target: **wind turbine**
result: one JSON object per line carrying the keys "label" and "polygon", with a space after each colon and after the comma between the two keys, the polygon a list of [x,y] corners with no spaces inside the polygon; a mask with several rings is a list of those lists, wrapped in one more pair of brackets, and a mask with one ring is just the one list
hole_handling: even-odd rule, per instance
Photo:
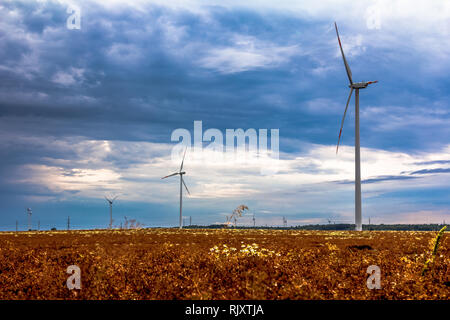
{"label": "wind turbine", "polygon": [[116,196],[111,199],[105,196],[105,198],[109,204],[110,208],[110,220],[109,229],[112,229],[112,221],[113,223],[112,214],[112,207],[113,203],[118,196]]}
{"label": "wind turbine", "polygon": [[32,212],[31,208],[27,208],[28,222],[28,231],[32,230],[31,229],[31,220]]}
{"label": "wind turbine", "polygon": [[181,164],[179,171],[169,175],[161,178],[162,179],[177,175],[180,175],[180,209],[179,224],[180,224],[179,228],[182,229],[183,222],[182,219],[182,190],[183,184],[190,196],[190,193],[184,181],[183,176],[187,172],[183,171],[183,167],[185,156],[187,149],[186,147]]}
{"label": "wind turbine", "polygon": [[366,88],[370,84],[379,82],[378,81],[358,82],[354,83],[352,79],[352,75],[351,71],[344,54],[340,39],[336,22],[335,23],[335,27],[340,49],[343,59],[344,64],[346,71],[350,84],[350,91],[341,124],[337,146],[336,150],[336,154],[337,154],[347,109],[354,89],[355,91],[355,231],[362,231],[362,221],[361,198],[361,186],[360,163],[360,151],[359,106],[359,90]]}

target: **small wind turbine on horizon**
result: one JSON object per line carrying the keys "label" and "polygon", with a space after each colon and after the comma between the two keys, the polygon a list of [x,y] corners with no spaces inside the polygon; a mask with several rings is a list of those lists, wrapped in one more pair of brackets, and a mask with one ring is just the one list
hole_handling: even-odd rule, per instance
{"label": "small wind turbine on horizon", "polygon": [[336,153],[337,154],[347,109],[354,89],[355,91],[355,231],[362,231],[362,220],[361,197],[361,185],[360,162],[360,145],[359,100],[359,90],[366,88],[370,84],[376,83],[379,81],[358,82],[354,83],[352,79],[352,74],[344,54],[340,39],[336,22],[335,21],[335,26],[337,37],[345,68],[350,84],[350,94],[349,94],[341,124],[337,146]]}
{"label": "small wind turbine on horizon", "polygon": [[179,171],[161,178],[162,179],[164,179],[172,176],[179,175],[180,177],[180,209],[179,224],[180,224],[179,228],[182,229],[183,224],[182,209],[182,197],[183,185],[190,196],[190,193],[184,181],[183,177],[186,173],[187,172],[183,171],[183,165],[187,149],[186,147],[183,157]]}
{"label": "small wind turbine on horizon", "polygon": [[105,196],[106,201],[109,203],[110,211],[110,220],[109,229],[112,229],[112,225],[113,221],[112,216],[112,207],[113,203],[117,198],[119,196],[112,197],[114,198],[109,198]]}
{"label": "small wind turbine on horizon", "polygon": [[28,222],[28,231],[31,231],[31,220],[32,212],[31,208],[27,208]]}

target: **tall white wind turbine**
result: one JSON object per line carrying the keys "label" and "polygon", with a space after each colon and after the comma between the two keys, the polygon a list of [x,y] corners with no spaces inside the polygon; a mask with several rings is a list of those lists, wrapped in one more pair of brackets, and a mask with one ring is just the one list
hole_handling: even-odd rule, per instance
{"label": "tall white wind turbine", "polygon": [[181,165],[179,171],[169,175],[161,178],[162,179],[164,179],[172,176],[179,175],[180,177],[180,207],[179,224],[180,224],[179,228],[182,229],[183,222],[182,219],[182,197],[183,185],[190,196],[190,193],[184,181],[183,177],[186,173],[187,172],[183,171],[183,166],[187,148],[186,148],[184,153]]}
{"label": "tall white wind turbine", "polygon": [[114,198],[109,198],[105,196],[105,198],[109,204],[110,210],[110,220],[109,229],[112,229],[112,225],[113,221],[112,216],[112,206],[114,201],[115,201],[118,196],[112,197]]}
{"label": "tall white wind turbine", "polygon": [[352,75],[351,71],[344,54],[340,39],[336,22],[335,23],[335,27],[338,41],[344,64],[346,71],[350,84],[350,91],[341,124],[337,146],[336,150],[336,154],[337,154],[347,109],[354,89],[355,91],[355,231],[362,231],[362,220],[361,197],[361,186],[360,163],[360,144],[359,111],[359,90],[366,88],[370,84],[378,82],[379,81],[358,82],[354,83],[352,79]]}

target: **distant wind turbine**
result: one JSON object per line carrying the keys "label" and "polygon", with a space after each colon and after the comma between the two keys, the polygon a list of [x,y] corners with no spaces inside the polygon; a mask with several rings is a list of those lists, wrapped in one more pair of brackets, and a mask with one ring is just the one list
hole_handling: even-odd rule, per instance
{"label": "distant wind turbine", "polygon": [[113,197],[112,199],[105,196],[105,198],[109,204],[110,210],[110,220],[109,229],[112,229],[112,225],[113,221],[112,216],[112,206],[114,201],[116,200],[118,196]]}
{"label": "distant wind turbine", "polygon": [[162,179],[164,179],[172,176],[179,175],[180,177],[180,207],[179,224],[180,224],[179,228],[182,229],[183,224],[182,217],[182,191],[183,185],[190,196],[190,193],[184,181],[183,176],[187,172],[183,171],[183,166],[187,148],[186,148],[184,153],[181,165],[179,171],[169,175],[161,178]]}
{"label": "distant wind turbine", "polygon": [[31,220],[32,212],[31,208],[27,208],[28,222],[28,229],[30,232],[31,228]]}
{"label": "distant wind turbine", "polygon": [[338,41],[344,64],[346,71],[350,84],[350,92],[345,109],[341,124],[337,146],[336,150],[336,154],[337,154],[347,109],[354,89],[355,91],[355,231],[362,231],[362,220],[361,197],[361,186],[360,163],[360,139],[359,116],[359,90],[366,88],[370,84],[378,82],[379,81],[358,82],[354,83],[352,79],[352,75],[351,71],[344,54],[340,39],[336,22],[335,23],[335,27]]}

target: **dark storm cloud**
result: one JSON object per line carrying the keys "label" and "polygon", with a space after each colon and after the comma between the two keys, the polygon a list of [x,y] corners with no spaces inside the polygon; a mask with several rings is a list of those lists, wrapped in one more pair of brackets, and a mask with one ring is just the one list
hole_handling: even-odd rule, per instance
{"label": "dark storm cloud", "polygon": [[[17,2],[2,10],[18,10],[20,18],[10,22],[3,38],[6,67],[0,71],[5,84],[0,92],[2,121],[8,121],[14,117],[28,118],[29,124],[20,130],[36,134],[68,135],[81,134],[94,138],[134,140],[167,141],[171,131],[178,127],[191,128],[194,120],[203,119],[207,127],[227,128],[243,127],[282,128],[284,136],[297,135],[299,126],[306,130],[321,117],[305,113],[296,105],[315,96],[312,83],[302,80],[318,62],[300,51],[292,57],[292,64],[271,62],[259,68],[251,68],[245,72],[224,74],[213,69],[202,67],[200,61],[214,48],[236,47],[232,36],[239,34],[278,46],[297,46],[312,40],[314,26],[290,17],[277,15],[268,18],[253,12],[216,8],[210,10],[214,24],[200,16],[186,11],[177,11],[149,5],[144,13],[125,6],[119,10],[109,10],[95,4],[83,9],[82,30],[66,30],[65,25],[65,7],[60,5]],[[312,139],[323,137],[325,132],[312,133]],[[31,34],[31,40],[21,35]]]}
{"label": "dark storm cloud", "polygon": [[[64,26],[67,18],[66,6],[56,2],[20,2],[7,2],[2,11],[5,15],[14,9],[17,17],[6,19],[2,35],[0,55],[3,59],[0,75],[3,84],[0,88],[1,124],[10,131],[18,130],[7,124],[17,118],[28,120],[27,126],[21,126],[20,131],[35,135],[71,136],[80,135],[95,139],[161,141],[168,142],[171,131],[179,127],[192,129],[193,120],[203,120],[206,128],[280,128],[282,137],[301,138],[314,143],[334,143],[346,94],[343,69],[336,52],[334,35],[326,23],[299,20],[286,14],[274,13],[270,15],[241,9],[209,8],[207,19],[203,14],[146,4],[143,10],[138,10],[131,5],[121,4],[116,7],[106,7],[93,2],[82,6],[82,30],[69,30]],[[366,64],[364,77],[378,76],[377,69],[385,71],[383,81],[389,83],[391,71],[385,70],[376,48],[364,52]],[[250,59],[262,58],[261,65],[237,66],[245,56],[233,59],[223,53],[229,49],[248,54],[251,46],[257,47]],[[376,127],[362,127],[362,136],[369,146],[379,146],[383,133],[364,136]],[[381,102],[378,96],[380,87],[363,93],[365,101]],[[354,72],[360,70],[360,61],[349,54]],[[397,136],[405,141],[400,145],[409,146],[409,138],[404,131]],[[287,47],[296,51],[285,58],[282,53]],[[344,131],[346,136],[351,134],[351,123]],[[321,89],[326,84],[326,93]]]}

